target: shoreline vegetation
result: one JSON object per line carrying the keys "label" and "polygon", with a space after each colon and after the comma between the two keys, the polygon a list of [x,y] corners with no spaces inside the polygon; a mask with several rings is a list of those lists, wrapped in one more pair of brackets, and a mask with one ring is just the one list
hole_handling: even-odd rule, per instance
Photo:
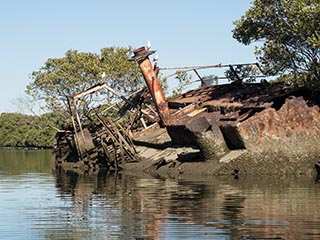
{"label": "shoreline vegetation", "polygon": [[6,147],[0,146],[0,150],[29,150],[27,151],[32,150],[49,150],[54,148],[52,147]]}
{"label": "shoreline vegetation", "polygon": [[57,126],[58,122],[55,117],[55,115],[51,113],[47,113],[40,116],[34,115],[30,115],[18,113],[0,113],[0,148],[5,149],[3,148],[28,149],[48,149],[54,147],[54,142],[56,131],[55,129],[48,126]]}

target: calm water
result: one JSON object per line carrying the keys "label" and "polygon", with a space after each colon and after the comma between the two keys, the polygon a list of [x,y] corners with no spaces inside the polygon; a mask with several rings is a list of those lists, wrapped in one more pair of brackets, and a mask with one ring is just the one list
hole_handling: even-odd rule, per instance
{"label": "calm water", "polygon": [[62,174],[52,174],[50,162],[51,156],[50,151],[0,150],[0,239],[258,239],[320,239],[320,184],[316,184],[314,178],[307,177],[295,178],[277,178],[207,179],[159,179],[148,176],[111,175],[85,176]]}

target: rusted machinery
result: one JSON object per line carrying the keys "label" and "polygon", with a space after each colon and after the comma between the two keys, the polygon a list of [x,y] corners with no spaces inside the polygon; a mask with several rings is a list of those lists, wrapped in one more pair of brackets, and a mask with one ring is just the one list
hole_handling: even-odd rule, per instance
{"label": "rusted machinery", "polygon": [[[71,117],[72,128],[69,131],[59,132],[56,139],[57,145],[55,149],[55,155],[57,166],[61,166],[65,169],[78,169],[81,171],[98,171],[102,169],[109,170],[120,170],[125,162],[136,161],[137,159],[137,153],[131,139],[121,125],[114,121],[108,116],[104,116],[99,112],[95,112],[94,116],[90,116],[89,123],[84,124],[81,120],[81,118],[77,109],[77,99],[96,92],[104,88],[121,96],[105,84],[99,84],[83,92],[68,96],[69,109]],[[130,100],[122,97],[127,103],[132,104]]]}

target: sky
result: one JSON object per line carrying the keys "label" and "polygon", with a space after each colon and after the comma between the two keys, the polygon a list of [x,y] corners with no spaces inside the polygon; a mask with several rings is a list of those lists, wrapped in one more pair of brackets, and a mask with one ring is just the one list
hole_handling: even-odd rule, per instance
{"label": "sky", "polygon": [[152,47],[159,56],[159,67],[168,67],[203,65],[220,63],[225,64],[255,62],[254,51],[254,46],[244,46],[232,38],[233,22],[238,19],[250,8],[251,0],[238,1],[232,0],[219,1],[215,0],[173,0],[149,1],[141,0],[129,1],[119,0],[115,1],[101,0],[57,0],[53,1],[33,0],[12,0],[1,2],[0,13],[0,79],[1,83],[0,106],[0,112],[23,112],[16,99],[24,98],[26,86],[32,81],[31,73],[38,70],[45,63],[48,58],[62,58],[67,50],[73,49],[83,52],[99,53],[103,47],[125,47],[130,46],[137,48],[146,45],[147,41],[151,41]]}

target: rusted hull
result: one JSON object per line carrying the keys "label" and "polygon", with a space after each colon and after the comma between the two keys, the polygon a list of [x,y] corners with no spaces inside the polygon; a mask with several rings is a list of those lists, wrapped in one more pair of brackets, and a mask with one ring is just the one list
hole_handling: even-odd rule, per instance
{"label": "rusted hull", "polygon": [[[306,102],[302,97],[294,98],[287,98],[285,104],[278,110],[271,108],[266,109],[243,122],[238,125],[238,129],[247,150],[246,156],[248,160],[249,156],[254,164],[243,167],[242,171],[249,171],[254,173],[267,174],[297,174],[312,173],[314,170],[314,165],[319,161],[320,153],[320,114],[318,106],[309,107]],[[241,169],[241,163],[247,164],[245,159],[240,159],[233,164],[240,164],[236,167]]]}
{"label": "rusted hull", "polygon": [[[196,104],[198,107],[190,107],[187,111],[173,112],[171,116],[171,124],[166,127],[170,143],[177,147],[191,147],[200,149],[195,159],[193,152],[188,159],[188,150],[183,153],[184,159],[181,158],[181,153],[176,155],[175,161],[169,160],[156,169],[156,173],[185,174],[232,175],[248,174],[253,175],[278,174],[282,175],[291,174],[315,174],[314,166],[319,161],[320,153],[320,113],[317,101],[311,98],[311,94],[302,89],[294,89],[278,84],[268,88],[255,84],[241,87],[232,94],[232,85],[221,86],[217,89],[210,87],[191,91],[172,100],[175,104],[180,103]],[[148,171],[154,170],[154,164],[144,169]],[[140,156],[148,157],[141,151]],[[162,153],[166,153],[166,149],[161,149]],[[153,140],[146,138],[146,142]],[[173,161],[175,167],[170,166]]]}

